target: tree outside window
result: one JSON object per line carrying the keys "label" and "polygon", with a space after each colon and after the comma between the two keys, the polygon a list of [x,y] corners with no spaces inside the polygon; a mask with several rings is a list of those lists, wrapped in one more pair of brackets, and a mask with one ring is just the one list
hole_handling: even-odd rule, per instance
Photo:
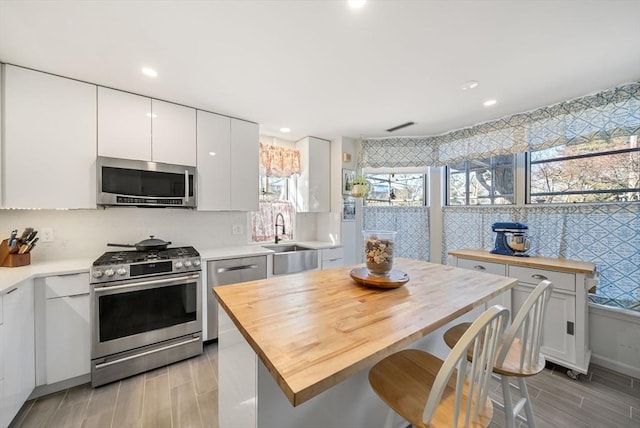
{"label": "tree outside window", "polygon": [[640,150],[637,136],[626,136],[608,140],[598,140],[577,144],[569,144],[531,153],[529,165],[529,203],[584,203],[640,201]]}

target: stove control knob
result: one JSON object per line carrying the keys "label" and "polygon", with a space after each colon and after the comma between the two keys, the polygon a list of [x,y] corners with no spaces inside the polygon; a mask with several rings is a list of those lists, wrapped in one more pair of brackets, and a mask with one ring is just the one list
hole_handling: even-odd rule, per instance
{"label": "stove control knob", "polygon": [[115,272],[119,275],[122,276],[126,275],[127,272],[125,268],[120,268]]}
{"label": "stove control knob", "polygon": [[190,260],[186,260],[184,263],[184,265],[187,269],[188,268],[192,266],[192,262]]}
{"label": "stove control knob", "polygon": [[197,267],[201,265],[201,261],[199,260],[194,260],[193,263],[194,266]]}
{"label": "stove control knob", "polygon": [[108,277],[112,277],[115,273],[116,272],[112,269],[109,269],[105,270],[104,274]]}
{"label": "stove control knob", "polygon": [[92,276],[97,279],[102,277],[103,275],[103,271],[99,269],[96,269],[92,271]]}
{"label": "stove control knob", "polygon": [[175,264],[175,268],[177,269],[181,269],[183,267],[183,263],[179,261],[178,260]]}

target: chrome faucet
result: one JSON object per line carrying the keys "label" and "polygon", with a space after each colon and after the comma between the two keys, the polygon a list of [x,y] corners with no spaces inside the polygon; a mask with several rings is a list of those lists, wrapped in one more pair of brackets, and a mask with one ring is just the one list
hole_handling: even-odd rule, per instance
{"label": "chrome faucet", "polygon": [[[285,221],[283,216],[281,212],[276,215],[275,224],[275,241],[276,245],[281,239],[279,237],[278,230],[278,226],[281,226],[282,230],[281,234],[285,236]],[[278,218],[282,219],[282,223],[278,224]]]}

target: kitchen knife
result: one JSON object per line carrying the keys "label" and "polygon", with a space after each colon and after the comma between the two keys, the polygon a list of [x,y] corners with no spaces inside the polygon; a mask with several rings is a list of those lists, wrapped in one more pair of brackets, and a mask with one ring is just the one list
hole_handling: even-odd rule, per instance
{"label": "kitchen knife", "polygon": [[40,238],[35,238],[35,239],[24,246],[22,246],[26,248],[23,251],[21,247],[21,251],[20,254],[23,254],[28,253],[32,250],[35,245],[35,244],[39,239]]}
{"label": "kitchen knife", "polygon": [[23,242],[25,241],[30,234],[34,229],[30,227],[27,227],[23,232],[20,238],[19,239]]}

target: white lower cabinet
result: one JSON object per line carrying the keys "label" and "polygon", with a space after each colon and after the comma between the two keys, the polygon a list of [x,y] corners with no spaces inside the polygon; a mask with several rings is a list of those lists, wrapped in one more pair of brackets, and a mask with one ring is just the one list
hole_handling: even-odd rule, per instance
{"label": "white lower cabinet", "polygon": [[327,269],[335,268],[344,266],[344,251],[343,247],[337,247],[333,248],[328,248],[320,250],[321,256],[321,261],[320,265],[322,270]]}
{"label": "white lower cabinet", "polygon": [[0,396],[0,427],[7,427],[16,415],[35,387],[35,355],[34,332],[34,295],[33,280],[27,280],[20,283],[2,297],[3,314],[2,333],[0,352],[3,354],[2,361],[3,384]]}
{"label": "white lower cabinet", "polygon": [[[518,280],[518,285],[511,290],[509,305],[513,318],[536,285],[546,279],[553,283],[554,289],[545,316],[541,351],[546,359],[580,373],[587,374],[591,353],[588,342],[587,291],[594,283],[594,272],[585,272],[585,262],[574,262],[580,268],[573,271],[566,267],[572,264],[571,260],[534,257],[506,262],[506,256],[494,256],[488,253],[483,258],[496,260],[489,261],[463,257],[465,250],[449,253],[455,257],[456,266],[481,272],[510,276]],[[498,296],[489,303],[505,304],[499,301],[505,296]]]}
{"label": "white lower cabinet", "polygon": [[48,277],[45,280],[45,342],[44,351],[46,356],[45,361],[45,378],[48,385],[90,373],[90,332],[89,279],[88,274],[77,274]]}

